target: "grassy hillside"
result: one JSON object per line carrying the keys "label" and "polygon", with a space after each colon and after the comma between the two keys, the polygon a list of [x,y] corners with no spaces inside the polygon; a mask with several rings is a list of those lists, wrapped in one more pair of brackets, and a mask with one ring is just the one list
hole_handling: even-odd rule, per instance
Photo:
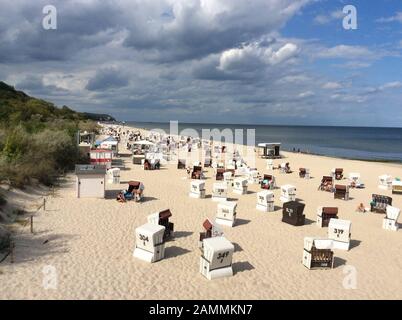
{"label": "grassy hillside", "polygon": [[17,91],[14,87],[10,86],[5,83],[0,81],[0,121],[5,124],[11,122],[13,123],[21,121],[28,121],[36,118],[43,122],[58,119],[63,119],[79,121],[80,120],[109,121],[116,120],[109,115],[88,113],[82,113],[74,111],[65,105],[61,108],[57,108],[53,103],[31,97],[21,91]]}
{"label": "grassy hillside", "polygon": [[78,130],[97,131],[97,124],[92,120],[115,120],[107,115],[86,114],[74,111],[66,106],[59,108],[52,103],[31,97],[23,92],[17,90],[3,82],[0,82],[0,182],[6,181],[15,186],[21,187],[35,180],[49,185],[53,183],[56,177],[67,170],[72,169],[75,164],[81,161],[76,143],[76,134]]}

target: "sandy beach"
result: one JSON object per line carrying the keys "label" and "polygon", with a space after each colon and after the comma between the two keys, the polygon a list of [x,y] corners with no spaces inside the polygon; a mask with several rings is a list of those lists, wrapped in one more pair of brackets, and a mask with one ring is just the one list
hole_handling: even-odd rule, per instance
{"label": "sandy beach", "polygon": [[[30,234],[29,227],[19,227],[14,237],[15,247],[15,261],[12,265],[9,258],[0,264],[0,299],[380,299],[402,299],[402,232],[393,232],[382,229],[383,215],[372,213],[356,213],[355,209],[361,201],[368,207],[373,193],[391,196],[395,207],[402,208],[402,196],[378,189],[378,175],[387,174],[402,178],[402,165],[397,164],[357,161],[294,153],[283,152],[285,159],[274,160],[275,166],[285,161],[289,163],[294,172],[290,174],[282,174],[273,170],[278,186],[291,183],[297,187],[297,198],[305,204],[306,226],[296,227],[281,222],[282,212],[279,199],[280,189],[274,189],[276,212],[264,213],[256,210],[256,192],[261,190],[259,185],[249,185],[249,194],[240,196],[229,191],[229,197],[238,202],[237,223],[233,228],[224,227],[225,236],[236,246],[233,261],[234,277],[209,281],[199,273],[199,258],[201,253],[198,247],[199,233],[206,218],[215,218],[217,203],[209,199],[193,199],[188,196],[190,181],[185,170],[179,170],[172,164],[153,171],[144,171],[141,166],[132,164],[131,153],[121,146],[121,156],[114,161],[114,165],[122,168],[120,185],[107,184],[106,199],[77,199],[75,193],[75,175],[69,174],[55,193],[46,195],[46,210],[39,210],[34,217],[34,235]],[[319,228],[315,225],[317,206],[334,206],[339,208],[339,218],[352,221],[352,242],[350,251],[335,250],[335,267],[329,270],[309,270],[302,265],[303,239],[307,236],[327,237],[327,228]],[[175,225],[175,239],[166,243],[166,258],[152,265],[133,258],[135,228],[145,223],[147,215],[169,208],[173,214],[171,220]],[[316,190],[323,175],[328,175],[333,167],[344,167],[345,177],[350,172],[360,172],[366,189],[350,189],[350,201],[334,200],[333,194]],[[126,188],[129,180],[139,180],[145,184],[145,200],[141,203],[120,203],[115,200],[117,192]],[[357,289],[347,289],[343,285],[349,269],[344,266],[351,266],[356,269]],[[57,288],[45,288],[48,265],[57,273]],[[27,191],[32,196],[24,200],[28,206],[40,205],[44,194]],[[215,179],[212,168],[206,168],[206,189],[209,196]],[[311,168],[311,180],[299,179],[298,167]],[[256,163],[260,174],[268,173],[265,160],[258,158]],[[9,194],[9,200],[18,199],[18,195]]]}

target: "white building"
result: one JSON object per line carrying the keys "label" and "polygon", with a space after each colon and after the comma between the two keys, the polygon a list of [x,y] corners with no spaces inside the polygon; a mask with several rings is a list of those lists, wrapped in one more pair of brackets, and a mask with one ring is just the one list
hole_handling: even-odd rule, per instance
{"label": "white building", "polygon": [[76,192],[77,198],[105,198],[105,184],[106,166],[102,165],[76,165],[75,169],[76,179]]}

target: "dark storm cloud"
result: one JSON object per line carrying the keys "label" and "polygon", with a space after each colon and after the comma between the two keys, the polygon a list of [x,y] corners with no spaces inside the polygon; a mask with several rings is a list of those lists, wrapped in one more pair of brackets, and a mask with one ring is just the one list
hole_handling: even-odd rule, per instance
{"label": "dark storm cloud", "polygon": [[128,76],[121,70],[113,68],[107,68],[109,69],[104,69],[97,71],[94,77],[90,79],[86,87],[87,90],[94,91],[107,89],[114,88],[118,88],[127,86],[129,82]]}
{"label": "dark storm cloud", "polygon": [[45,16],[42,11],[49,1],[38,0],[40,1],[27,1],[14,3],[10,2],[6,5],[5,1],[1,1],[2,13],[2,19],[0,19],[0,62],[8,62],[49,61],[53,60],[60,61],[71,59],[78,52],[105,44],[112,40],[117,26],[118,16],[117,10],[107,1],[98,7],[96,1],[90,4],[72,5],[67,1],[56,0],[52,4],[57,8],[57,30],[45,30],[42,26],[42,20]]}

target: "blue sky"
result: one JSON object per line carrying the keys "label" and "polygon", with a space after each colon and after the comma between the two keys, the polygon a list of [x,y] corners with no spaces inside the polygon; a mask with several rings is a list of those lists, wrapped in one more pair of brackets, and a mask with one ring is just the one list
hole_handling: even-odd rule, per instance
{"label": "blue sky", "polygon": [[[385,126],[402,127],[402,2],[398,0],[369,1],[311,0],[108,0],[99,0],[53,1],[57,11],[57,30],[44,30],[42,26],[43,8],[49,2],[21,0],[14,4],[4,0],[0,0],[3,9],[0,15],[0,79],[5,81],[30,94],[83,111],[108,113],[122,120],[151,121],[170,121],[271,124]],[[354,5],[357,10],[358,30],[345,30],[342,25],[344,14],[342,10],[345,5]]]}

